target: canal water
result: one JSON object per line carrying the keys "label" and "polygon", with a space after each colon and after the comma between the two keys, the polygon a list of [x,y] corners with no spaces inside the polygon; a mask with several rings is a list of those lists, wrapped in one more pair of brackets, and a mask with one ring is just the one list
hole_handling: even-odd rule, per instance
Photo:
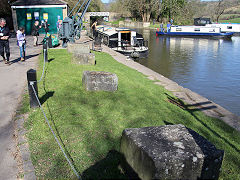
{"label": "canal water", "polygon": [[240,115],[240,36],[232,37],[232,40],[214,39],[189,38],[169,37],[156,37],[155,30],[150,30],[142,29],[137,31],[143,34],[144,38],[149,41],[149,54],[148,58],[140,59],[139,63],[155,71],[176,82],[180,85],[193,91],[201,95],[218,104],[237,115]]}

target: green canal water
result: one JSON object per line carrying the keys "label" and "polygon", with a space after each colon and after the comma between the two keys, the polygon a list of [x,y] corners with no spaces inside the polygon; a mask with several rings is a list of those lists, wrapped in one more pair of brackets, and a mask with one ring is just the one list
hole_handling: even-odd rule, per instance
{"label": "green canal water", "polygon": [[232,40],[214,39],[189,38],[169,37],[156,37],[155,30],[142,30],[136,30],[143,34],[144,38],[149,41],[149,54],[148,58],[140,59],[139,63],[155,71],[176,82],[183,87],[188,88],[197,93],[222,106],[237,115],[240,115],[240,36],[236,36],[232,37]]}

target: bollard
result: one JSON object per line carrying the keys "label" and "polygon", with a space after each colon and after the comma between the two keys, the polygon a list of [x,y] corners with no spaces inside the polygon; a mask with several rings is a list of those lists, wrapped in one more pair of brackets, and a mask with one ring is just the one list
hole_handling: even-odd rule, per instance
{"label": "bollard", "polygon": [[48,51],[47,47],[48,49],[47,44],[48,46],[47,42],[43,44],[43,51],[44,61],[47,62],[48,62]]}
{"label": "bollard", "polygon": [[48,46],[49,48],[53,48],[52,43],[52,41],[51,34],[48,38]]}
{"label": "bollard", "polygon": [[[37,102],[38,94],[37,81],[37,77],[36,70],[32,69],[31,69],[27,71],[27,76],[28,86],[29,96],[30,102],[30,106],[31,108],[35,108],[39,107],[38,100]],[[29,83],[33,83],[33,86],[36,92],[37,98],[36,97],[34,93],[34,91],[31,84]]]}

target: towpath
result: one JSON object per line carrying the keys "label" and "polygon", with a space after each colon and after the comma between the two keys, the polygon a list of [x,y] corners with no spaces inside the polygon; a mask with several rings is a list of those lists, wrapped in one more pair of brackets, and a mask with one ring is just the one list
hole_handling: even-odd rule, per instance
{"label": "towpath", "polygon": [[17,179],[18,167],[16,157],[17,153],[15,137],[14,132],[14,117],[16,113],[16,110],[21,99],[21,95],[23,91],[26,86],[26,72],[32,68],[36,68],[38,61],[38,56],[41,51],[41,46],[33,47],[33,38],[30,36],[26,38],[27,40],[26,56],[27,58],[25,62],[20,62],[19,47],[18,49],[16,38],[10,38],[10,47],[11,55],[10,59],[12,63],[10,66],[3,63],[1,56],[0,59],[0,120],[0,179],[9,180],[13,180]]}

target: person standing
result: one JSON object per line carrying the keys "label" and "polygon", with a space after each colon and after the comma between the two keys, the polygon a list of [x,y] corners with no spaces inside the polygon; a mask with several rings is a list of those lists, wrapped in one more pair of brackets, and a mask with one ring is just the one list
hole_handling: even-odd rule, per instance
{"label": "person standing", "polygon": [[46,19],[43,24],[44,30],[45,28],[45,33],[47,34],[48,33],[50,24],[48,24],[48,20]]}
{"label": "person standing", "polygon": [[91,29],[92,27],[93,37],[95,39],[97,35],[97,31],[96,33],[97,27],[96,28],[97,24],[97,21],[96,21],[92,24]]}
{"label": "person standing", "polygon": [[62,20],[60,19],[59,18],[56,24],[57,28],[58,35],[60,32],[60,30],[62,26]]}
{"label": "person standing", "polygon": [[171,27],[171,23],[169,21],[167,24],[167,32],[170,32]]}
{"label": "person standing", "polygon": [[163,32],[164,32],[163,26],[163,22],[161,22],[160,27],[160,31]]}
{"label": "person standing", "polygon": [[34,37],[34,46],[38,46],[38,42],[39,30],[41,27],[40,25],[39,27],[39,21],[35,21],[35,22],[32,28],[32,34]]}
{"label": "person standing", "polygon": [[21,61],[25,61],[25,54],[26,46],[25,33],[25,29],[21,27],[20,27],[18,31],[17,32],[17,42],[19,43],[17,43],[20,49],[20,53]]}
{"label": "person standing", "polygon": [[[10,65],[9,59],[10,57],[9,39],[10,32],[8,27],[6,27],[6,20],[3,18],[1,18],[0,21],[0,54],[3,58],[4,63]],[[6,54],[6,59],[5,56],[5,52]]]}

